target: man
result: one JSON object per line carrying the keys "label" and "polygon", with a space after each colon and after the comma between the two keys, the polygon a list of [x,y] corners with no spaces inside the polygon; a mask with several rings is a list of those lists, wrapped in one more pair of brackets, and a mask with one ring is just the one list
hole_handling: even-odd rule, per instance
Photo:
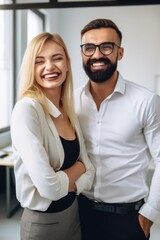
{"label": "man", "polygon": [[[87,24],[81,31],[81,41],[82,39],[81,51],[84,69],[89,78],[88,84],[76,90],[75,95],[75,106],[86,143],[86,145],[90,158],[96,169],[96,177],[91,191],[86,191],[79,198],[83,240],[138,240],[149,239],[151,226],[160,213],[160,101],[158,96],[150,91],[134,83],[123,79],[123,78],[117,70],[117,62],[123,58],[124,49],[121,47],[122,35],[115,23],[108,19],[96,19]],[[149,192],[146,182],[146,178],[148,167],[148,163],[152,157],[156,167]]]}

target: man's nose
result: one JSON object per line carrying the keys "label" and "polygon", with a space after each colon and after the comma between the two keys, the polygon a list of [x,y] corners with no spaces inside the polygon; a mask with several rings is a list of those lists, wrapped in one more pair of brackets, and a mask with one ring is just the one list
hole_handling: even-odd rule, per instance
{"label": "man's nose", "polygon": [[97,46],[93,55],[91,56],[95,58],[99,58],[103,56],[104,56],[101,52],[98,46]]}

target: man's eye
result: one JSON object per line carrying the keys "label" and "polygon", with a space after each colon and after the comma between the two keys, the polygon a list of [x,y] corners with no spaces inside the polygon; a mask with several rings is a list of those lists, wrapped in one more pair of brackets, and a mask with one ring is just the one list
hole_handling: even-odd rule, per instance
{"label": "man's eye", "polygon": [[95,48],[94,45],[89,45],[85,46],[85,51],[91,51]]}
{"label": "man's eye", "polygon": [[103,44],[102,43],[101,48],[106,49],[112,49],[112,45],[110,44]]}

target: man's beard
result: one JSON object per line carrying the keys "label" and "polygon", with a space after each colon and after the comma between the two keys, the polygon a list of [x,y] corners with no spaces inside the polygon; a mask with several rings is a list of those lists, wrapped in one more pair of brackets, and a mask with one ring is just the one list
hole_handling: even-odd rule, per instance
{"label": "man's beard", "polygon": [[[83,67],[90,80],[97,83],[101,83],[104,82],[112,77],[113,73],[116,71],[117,67],[117,58],[115,63],[113,63],[107,58],[101,58],[99,59],[89,59],[86,65],[83,62]],[[107,69],[105,70],[98,70],[93,72],[91,69],[91,65],[96,62],[103,62],[108,65]]]}

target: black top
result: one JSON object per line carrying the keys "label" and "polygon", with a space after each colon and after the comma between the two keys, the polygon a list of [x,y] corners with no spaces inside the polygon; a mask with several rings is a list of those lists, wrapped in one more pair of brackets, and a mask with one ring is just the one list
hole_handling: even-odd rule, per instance
{"label": "black top", "polygon": [[[67,140],[61,137],[60,137],[63,147],[65,155],[64,162],[60,170],[64,170],[70,167],[77,161],[79,154],[80,150],[79,143],[77,138],[73,140]],[[52,202],[48,208],[45,212],[50,213],[58,212],[64,210],[70,206],[71,206],[76,196],[76,193],[74,192],[69,192],[66,196],[56,201],[52,201]]]}
{"label": "black top", "polygon": [[65,155],[64,162],[61,168],[61,170],[62,170],[66,169],[70,167],[77,161],[79,154],[80,150],[79,147],[79,143],[77,138],[73,140],[67,140],[61,137],[60,137],[63,147]]}

